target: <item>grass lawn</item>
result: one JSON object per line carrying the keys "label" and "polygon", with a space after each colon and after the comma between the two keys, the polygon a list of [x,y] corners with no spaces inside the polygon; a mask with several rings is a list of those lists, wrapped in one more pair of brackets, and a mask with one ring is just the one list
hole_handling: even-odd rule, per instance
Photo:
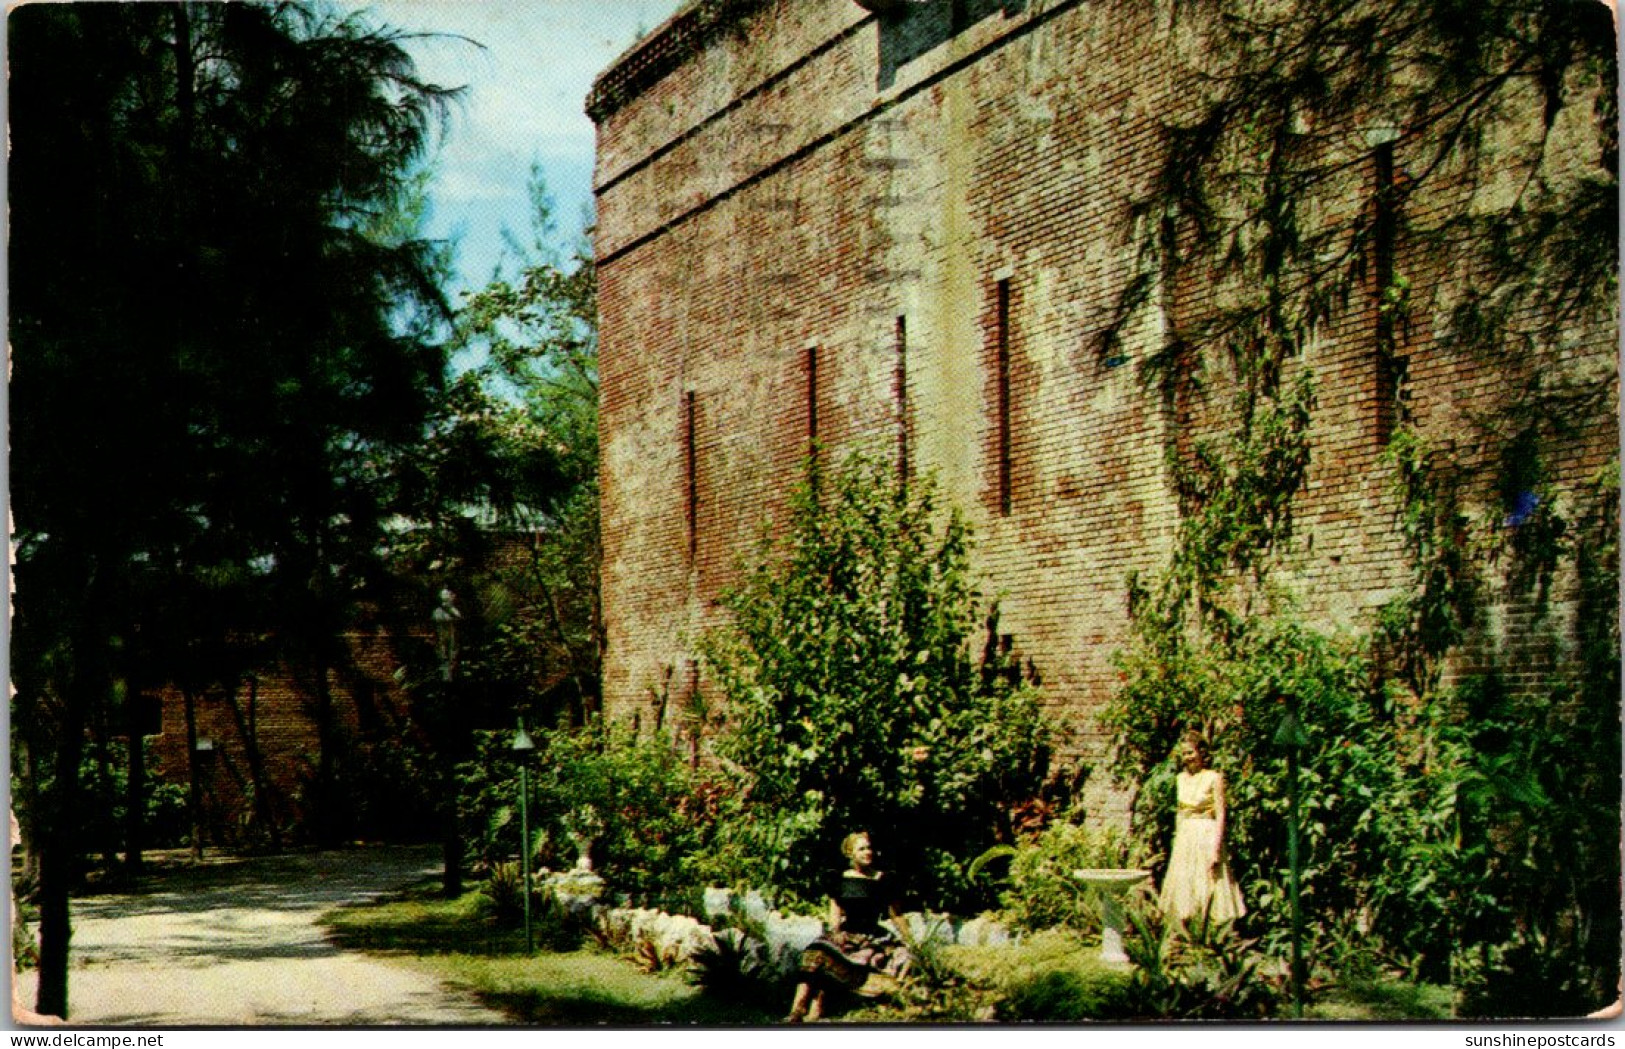
{"label": "grass lawn", "polygon": [[[1101,1015],[1100,1003],[1130,978],[1130,968],[1100,961],[1098,943],[1066,930],[1054,929],[1026,936],[1019,945],[1003,947],[955,947],[944,950],[943,957],[963,978],[965,983],[945,997],[947,1010],[932,1019],[973,1020],[992,1014],[1011,1021],[1086,1022]],[[1384,1021],[1444,1020],[1452,1017],[1452,994],[1449,988],[1405,982],[1395,978],[1375,977],[1325,989],[1305,1009],[1305,1019],[1341,1021]],[[879,1003],[855,1011],[844,1018],[881,1022],[915,1019],[894,1006]],[[1291,1016],[1288,1002],[1279,1018]]]}
{"label": "grass lawn", "polygon": [[[425,883],[382,901],[338,909],[324,916],[323,923],[338,945],[383,957],[469,990],[486,1004],[505,1011],[515,1023],[561,1026],[673,1024],[752,1026],[778,1023],[788,1008],[788,1000],[742,1001],[701,993],[680,970],[646,973],[629,960],[594,949],[524,954],[522,930],[499,927],[480,912],[481,894],[472,890],[454,901],[440,897],[437,884]],[[831,1018],[837,1021],[875,1023],[1008,1020],[1076,1022],[1092,1019],[1102,996],[1128,979],[1128,968],[1100,962],[1097,945],[1065,930],[1048,930],[1005,947],[949,947],[941,958],[958,975],[952,986],[931,991],[916,989],[899,1001],[851,1002]],[[1373,978],[1326,990],[1306,1008],[1306,1018],[1336,1021],[1438,1020],[1451,1018],[1450,989]]]}
{"label": "grass lawn", "polygon": [[1449,987],[1411,983],[1393,979],[1373,978],[1348,982],[1324,993],[1320,1000],[1306,1007],[1305,1016],[1310,1019],[1369,1021],[1445,1020],[1453,1018],[1453,992]]}
{"label": "grass lawn", "polygon": [[661,1024],[756,1025],[777,1022],[789,1005],[785,1002],[729,1002],[701,994],[679,971],[645,974],[628,960],[592,950],[524,955],[523,930],[500,928],[480,913],[480,893],[472,890],[454,901],[440,898],[436,884],[428,883],[379,902],[342,908],[325,915],[322,922],[337,945],[387,958],[473,992],[482,1002],[505,1011],[515,1023],[566,1026]]}

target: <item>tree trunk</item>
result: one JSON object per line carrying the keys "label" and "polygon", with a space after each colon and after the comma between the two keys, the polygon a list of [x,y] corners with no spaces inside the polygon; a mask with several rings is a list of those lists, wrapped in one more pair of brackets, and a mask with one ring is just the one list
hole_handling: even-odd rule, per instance
{"label": "tree trunk", "polygon": [[456,699],[453,695],[447,703],[450,729],[449,738],[441,741],[440,761],[442,766],[441,805],[443,856],[442,892],[447,899],[455,899],[463,892],[463,873],[464,843],[458,811],[459,785],[456,766],[462,747],[464,717],[455,709]]}
{"label": "tree trunk", "polygon": [[454,784],[449,782],[444,792],[447,796],[443,811],[443,867],[442,890],[445,897],[453,900],[463,893],[463,843],[458,816]]}
{"label": "tree trunk", "polygon": [[128,744],[128,770],[126,796],[125,846],[125,866],[129,875],[134,876],[141,874],[143,866],[145,795],[144,725],[143,718],[145,698],[131,681],[125,684],[125,722]]}
{"label": "tree trunk", "polygon": [[40,937],[39,979],[35,1008],[41,1014],[68,1018],[68,973],[71,932],[70,895],[79,875],[78,830],[82,792],[78,771],[83,754],[86,695],[92,688],[81,679],[73,685],[75,693],[67,699],[57,742],[55,774],[46,796],[45,819],[38,821]]}
{"label": "tree trunk", "polygon": [[[96,776],[93,805],[106,804],[110,809],[117,802],[112,787],[112,771],[113,759],[111,751],[111,712],[104,708],[96,722],[93,734],[93,743],[96,762]],[[110,872],[116,871],[118,863],[118,833],[110,828],[107,833],[100,835],[99,845],[104,869]]]}
{"label": "tree trunk", "polygon": [[243,743],[253,796],[254,817],[267,837],[269,846],[274,853],[281,850],[280,832],[271,803],[271,787],[266,778],[263,754],[259,746],[257,734],[257,678],[250,675],[247,679],[248,688],[247,709],[246,714],[238,702],[236,688],[230,694],[231,709],[238,734]]}
{"label": "tree trunk", "polygon": [[[35,1009],[40,1014],[68,1019],[68,969],[71,932],[70,891],[77,872],[78,861],[73,834],[69,826],[54,826],[47,830],[39,844],[40,884],[38,892],[40,945],[39,950],[39,978]],[[55,787],[53,793],[64,788]]]}
{"label": "tree trunk", "polygon": [[203,857],[203,833],[202,798],[196,720],[195,696],[192,690],[188,687],[183,689],[183,704],[186,734],[188,778],[188,810],[190,821],[190,853],[193,862],[200,862]]}

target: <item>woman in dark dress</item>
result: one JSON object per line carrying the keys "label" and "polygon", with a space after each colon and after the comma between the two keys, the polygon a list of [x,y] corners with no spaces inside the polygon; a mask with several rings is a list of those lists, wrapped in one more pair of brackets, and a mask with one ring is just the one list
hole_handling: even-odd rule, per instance
{"label": "woman in dark dress", "polygon": [[825,992],[833,986],[861,993],[874,974],[897,978],[905,970],[909,956],[903,944],[879,923],[889,918],[896,930],[905,928],[896,894],[882,872],[875,869],[873,844],[865,831],[849,835],[841,846],[850,863],[831,899],[831,912],[826,933],[803,950],[794,1001],[786,1022],[794,1023],[821,1018]]}

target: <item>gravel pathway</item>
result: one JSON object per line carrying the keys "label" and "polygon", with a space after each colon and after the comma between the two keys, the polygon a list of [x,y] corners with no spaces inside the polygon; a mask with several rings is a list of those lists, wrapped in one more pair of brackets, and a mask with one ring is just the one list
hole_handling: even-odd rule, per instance
{"label": "gravel pathway", "polygon": [[[198,867],[163,863],[133,892],[82,897],[73,902],[74,938],[69,997],[72,1025],[180,1027],[194,1026],[347,1025],[471,1026],[507,1023],[505,1016],[426,975],[334,947],[316,922],[328,909],[387,893],[438,872],[438,849],[375,847],[362,849],[243,860],[218,860]],[[21,1001],[34,1001],[34,973],[18,977]]]}

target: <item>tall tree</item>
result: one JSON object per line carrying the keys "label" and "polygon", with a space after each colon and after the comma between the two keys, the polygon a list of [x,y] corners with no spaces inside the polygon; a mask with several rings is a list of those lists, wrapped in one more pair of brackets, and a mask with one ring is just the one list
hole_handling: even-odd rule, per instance
{"label": "tall tree", "polygon": [[[532,243],[509,237],[518,258],[517,277],[498,273],[487,286],[467,296],[458,316],[457,338],[463,367],[437,408],[427,438],[400,465],[403,514],[416,525],[394,542],[395,559],[417,596],[400,604],[423,614],[449,589],[458,609],[455,673],[445,674],[440,664],[449,653],[403,652],[419,669],[413,714],[440,774],[446,849],[444,891],[460,891],[463,830],[460,824],[458,763],[473,757],[473,729],[511,726],[516,711],[536,721],[561,716],[578,724],[597,707],[601,633],[598,614],[596,297],[593,266],[581,253],[565,260],[551,242],[550,202],[539,170],[532,168]],[[412,637],[398,631],[402,649],[412,649]]]}
{"label": "tall tree", "polygon": [[[445,318],[428,245],[372,235],[372,217],[392,210],[420,160],[447,92],[416,78],[399,34],[310,4],[31,5],[12,12],[11,130],[14,505],[18,537],[15,726],[22,747],[48,767],[27,819],[41,863],[41,1012],[67,1016],[68,896],[79,861],[77,773],[87,725],[110,698],[128,638],[159,639],[147,656],[178,682],[204,672],[196,646],[242,628],[270,623],[312,670],[325,769],[333,741],[324,698],[334,636],[366,573],[386,518],[391,460],[418,437],[445,368],[437,328]],[[257,599],[218,604],[255,613],[252,622],[199,622],[202,607],[249,586]],[[170,613],[152,598],[175,587],[200,598]]]}

